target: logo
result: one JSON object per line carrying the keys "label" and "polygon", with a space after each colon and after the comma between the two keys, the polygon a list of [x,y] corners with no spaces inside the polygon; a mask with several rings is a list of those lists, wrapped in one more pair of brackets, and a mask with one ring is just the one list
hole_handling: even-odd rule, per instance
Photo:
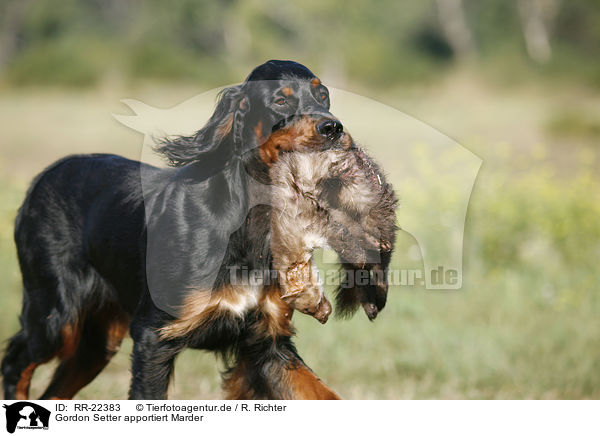
{"label": "logo", "polygon": [[25,401],[21,401],[8,405],[4,405],[6,417],[6,428],[9,433],[14,433],[16,429],[48,429],[51,412],[40,405]]}

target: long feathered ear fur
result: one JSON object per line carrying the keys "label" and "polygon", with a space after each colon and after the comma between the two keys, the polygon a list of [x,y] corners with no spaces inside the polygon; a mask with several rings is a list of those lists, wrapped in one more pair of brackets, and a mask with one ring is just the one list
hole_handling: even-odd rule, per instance
{"label": "long feathered ear fur", "polygon": [[205,126],[193,135],[189,136],[181,136],[171,139],[165,139],[159,142],[154,148],[155,152],[164,156],[170,165],[176,167],[183,166],[196,161],[222,161],[232,156],[235,151],[233,137],[234,124],[241,124],[239,112],[246,113],[248,104],[241,85],[223,89],[219,94],[215,111]]}

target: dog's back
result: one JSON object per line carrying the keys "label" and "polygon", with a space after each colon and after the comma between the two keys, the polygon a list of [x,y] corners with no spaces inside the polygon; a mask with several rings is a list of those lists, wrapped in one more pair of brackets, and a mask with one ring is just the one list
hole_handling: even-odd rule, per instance
{"label": "dog's back", "polygon": [[[25,289],[29,291],[46,287],[55,280],[47,280],[57,273],[61,275],[57,288],[66,294],[60,298],[80,298],[81,289],[90,286],[86,270],[95,269],[113,283],[118,283],[130,288],[133,274],[129,271],[112,278],[117,264],[130,264],[140,261],[140,247],[132,242],[139,240],[144,228],[144,217],[140,170],[142,164],[114,155],[97,154],[71,156],[59,161],[40,174],[33,183],[17,216],[15,227],[15,238]],[[66,283],[65,270],[76,271],[72,283]],[[50,269],[61,269],[55,272]]]}

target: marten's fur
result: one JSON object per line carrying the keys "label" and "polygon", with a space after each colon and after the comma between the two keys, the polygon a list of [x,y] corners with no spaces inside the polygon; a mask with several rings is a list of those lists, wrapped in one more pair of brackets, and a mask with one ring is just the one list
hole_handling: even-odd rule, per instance
{"label": "marten's fur", "polygon": [[[351,315],[361,304],[370,320],[374,319],[385,304],[387,295],[387,272],[395,240],[395,214],[398,202],[392,188],[375,162],[361,149],[354,145],[348,149],[282,153],[269,170],[273,187],[271,224],[272,236],[271,245],[274,266],[278,272],[284,300],[293,308],[312,315],[324,324],[332,308],[323,292],[312,257],[313,248],[329,246],[340,256],[346,280],[354,274],[349,286],[340,285],[337,294],[337,309],[341,315]],[[369,271],[365,276],[358,271]]]}

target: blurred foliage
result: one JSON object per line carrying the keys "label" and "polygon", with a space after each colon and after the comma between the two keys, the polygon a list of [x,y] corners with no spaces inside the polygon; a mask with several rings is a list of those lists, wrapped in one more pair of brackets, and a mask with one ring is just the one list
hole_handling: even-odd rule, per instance
{"label": "blurred foliage", "polygon": [[598,118],[596,113],[590,114],[571,110],[569,111],[563,111],[553,116],[546,124],[546,130],[551,134],[559,136],[573,136],[593,139],[600,137],[600,118]]}
{"label": "blurred foliage", "polygon": [[129,80],[145,78],[201,81],[214,86],[237,80],[252,67],[270,58],[296,59],[332,75],[378,87],[416,80],[431,80],[455,65],[491,66],[490,70],[508,77],[528,72],[555,77],[576,77],[600,86],[600,4],[595,0],[568,1],[564,0],[428,0],[417,2],[383,0],[374,4],[365,0],[348,3],[340,0],[291,2],[230,0],[219,2],[204,0],[178,0],[171,2],[149,0],[0,0],[0,74],[8,84],[91,85],[118,74]]}

